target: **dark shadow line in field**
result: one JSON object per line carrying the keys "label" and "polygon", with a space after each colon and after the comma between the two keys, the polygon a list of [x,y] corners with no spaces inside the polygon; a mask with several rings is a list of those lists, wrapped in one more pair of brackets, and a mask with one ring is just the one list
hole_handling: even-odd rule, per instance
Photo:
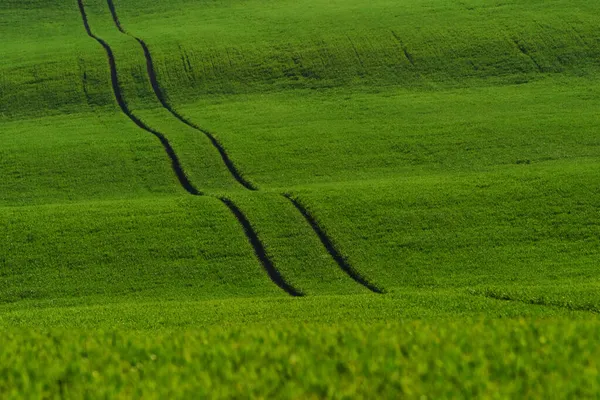
{"label": "dark shadow line in field", "polygon": [[153,90],[161,105],[175,117],[183,123],[196,130],[202,133],[209,139],[211,143],[217,150],[230,173],[236,181],[247,189],[252,191],[257,190],[255,186],[243,177],[231,159],[223,146],[213,134],[197,125],[183,116],[170,104],[159,83],[151,54],[147,45],[142,39],[135,36],[126,31],[121,25],[113,0],[107,0],[108,5],[114,22],[118,30],[122,33],[134,39],[139,43],[143,50],[147,66],[147,70]]}
{"label": "dark shadow line in field", "polygon": [[314,231],[327,251],[342,270],[356,282],[375,293],[382,294],[386,291],[370,282],[351,266],[345,258],[339,251],[331,240],[320,226],[316,220],[303,205],[289,194],[283,194],[295,207],[303,216]]}
{"label": "dark shadow line in field", "polygon": [[86,102],[90,109],[93,111],[93,105],[92,107],[91,97],[88,90],[88,80],[87,73],[84,69],[82,79],[82,89],[83,89],[86,100]]}
{"label": "dark shadow line in field", "polygon": [[347,38],[350,43],[354,53],[361,67],[364,69],[364,64],[359,52],[354,42],[350,37],[351,36],[347,36]]}
{"label": "dark shadow line in field", "polygon": [[104,49],[107,55],[110,69],[113,92],[117,102],[123,113],[140,128],[152,134],[158,138],[171,161],[172,167],[182,187],[189,193],[193,195],[202,195],[193,185],[189,180],[182,167],[178,157],[170,143],[163,134],[149,127],[132,113],[127,104],[123,96],[120,86],[115,58],[112,50],[108,44],[102,39],[94,34],[91,30],[83,2],[83,0],[77,0],[85,29],[88,35],[99,43]]}
{"label": "dark shadow line in field", "polygon": [[[147,126],[130,111],[125,101],[120,88],[114,55],[109,45],[102,39],[93,34],[91,30],[83,2],[83,0],[78,0],[79,7],[85,29],[88,35],[102,45],[107,54],[110,68],[113,91],[119,106],[125,115],[131,119],[137,126],[151,133],[160,139],[161,143],[167,152],[172,161],[173,167],[183,187],[191,194],[197,196],[204,195],[196,189],[187,178],[182,169],[176,154],[167,139],[160,133]],[[264,267],[272,281],[289,294],[293,296],[303,296],[303,293],[294,288],[286,282],[266,253],[264,246],[258,237],[247,218],[235,204],[231,200],[219,198],[231,211],[241,226],[259,261]]]}
{"label": "dark shadow line in field", "polygon": [[[251,183],[245,180],[237,169],[224,148],[213,135],[178,113],[169,102],[159,83],[151,53],[146,43],[140,38],[126,31],[120,22],[113,0],[106,0],[114,23],[120,32],[136,40],[142,48],[146,61],[148,75],[155,94],[162,106],[183,123],[201,132],[207,136],[213,145],[219,152],[223,161],[234,178],[245,188],[252,191],[258,190]],[[244,229],[248,238],[254,249],[257,256],[274,283],[293,296],[302,296],[302,293],[288,284],[267,256],[263,245],[247,219],[231,201],[221,198],[234,214]],[[384,293],[384,291],[366,280],[357,272],[353,269],[335,247],[329,238],[305,208],[289,196],[284,196],[289,199],[303,216],[317,235],[330,255],[343,271],[358,283],[376,293]],[[414,65],[412,58],[405,48],[405,54],[410,63]],[[354,44],[349,37],[361,65],[362,61]]]}
{"label": "dark shadow line in field", "polygon": [[278,286],[292,296],[297,297],[301,297],[305,295],[288,283],[287,283],[279,271],[274,265],[266,253],[265,247],[256,233],[248,220],[238,207],[229,199],[222,197],[219,200],[226,205],[243,227],[246,235],[252,246],[258,258],[272,281]]}
{"label": "dark shadow line in field", "polygon": [[517,48],[520,52],[531,60],[537,68],[539,72],[544,72],[542,67],[537,61],[529,52],[525,47],[520,41],[516,39],[512,39],[512,41]]}
{"label": "dark shadow line in field", "polygon": [[408,50],[408,49],[402,40],[397,34],[395,31],[391,31],[391,32],[393,36],[400,45],[405,57],[412,66],[416,66],[412,55]]}
{"label": "dark shadow line in field", "polygon": [[571,311],[588,312],[595,314],[600,314],[600,307],[593,304],[586,304],[578,305],[567,303],[554,302],[543,298],[538,298],[522,299],[514,297],[509,294],[486,290],[481,292],[470,292],[471,295],[483,297],[499,301],[514,302],[530,305],[552,307],[559,308]]}

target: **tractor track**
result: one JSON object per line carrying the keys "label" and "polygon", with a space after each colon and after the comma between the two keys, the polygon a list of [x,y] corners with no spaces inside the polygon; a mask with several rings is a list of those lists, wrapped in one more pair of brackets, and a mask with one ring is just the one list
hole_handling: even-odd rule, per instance
{"label": "tractor track", "polygon": [[529,305],[562,309],[564,310],[578,312],[586,312],[598,315],[600,312],[600,307],[596,304],[591,303],[579,304],[572,304],[567,302],[555,301],[550,299],[538,298],[521,298],[512,296],[506,293],[490,291],[474,291],[469,293],[473,296],[483,297],[497,301],[519,303]]}
{"label": "tractor track", "polygon": [[83,2],[83,0],[77,0],[85,29],[88,35],[99,43],[104,49],[107,55],[110,69],[113,92],[117,102],[123,113],[140,128],[150,133],[158,138],[171,161],[172,167],[182,187],[189,193],[193,195],[202,195],[193,185],[185,173],[182,167],[178,157],[167,138],[161,133],[148,126],[132,113],[127,104],[123,96],[120,85],[114,54],[110,46],[102,39],[94,34],[91,30]]}
{"label": "tractor track", "polygon": [[303,216],[315,232],[323,245],[329,254],[343,271],[357,283],[365,287],[374,293],[383,294],[384,290],[371,283],[354,269],[343,256],[336,247],[331,240],[317,222],[310,212],[297,200],[287,193],[283,196],[286,197]]}
{"label": "tractor track", "polygon": [[540,72],[544,72],[544,70],[541,64],[534,58],[521,41],[513,37],[512,42],[519,51],[522,54],[528,58],[535,66],[538,70]]}
{"label": "tractor track", "polygon": [[302,292],[296,289],[285,281],[281,274],[271,261],[267,256],[264,246],[253,229],[249,221],[234,203],[228,199],[223,197],[219,198],[231,211],[236,217],[243,227],[246,234],[253,246],[257,257],[258,258],[271,279],[275,284],[292,296],[297,297],[305,296]]}
{"label": "tractor track", "polygon": [[[93,33],[89,23],[83,0],[77,0],[83,23],[86,33],[100,44],[106,52],[110,69],[112,88],[117,102],[123,113],[140,128],[152,134],[158,138],[171,161],[173,169],[182,187],[190,194],[196,196],[204,196],[205,194],[197,190],[189,180],[182,167],[177,155],[166,137],[161,133],[148,126],[131,112],[125,100],[121,90],[114,54],[109,44]],[[242,227],[250,245],[252,246],[259,261],[266,271],[270,279],[279,287],[292,296],[303,296],[303,293],[293,287],[293,286],[286,282],[267,254],[263,244],[247,218],[241,210],[236,206],[232,200],[220,197],[215,197],[227,207]]]}
{"label": "tractor track", "polygon": [[400,37],[396,32],[392,30],[391,32],[396,41],[398,42],[401,48],[406,59],[413,67],[415,66],[415,62],[413,57],[411,53],[409,52],[407,47],[403,41]]}
{"label": "tractor track", "polygon": [[[169,102],[158,80],[151,52],[144,40],[128,32],[121,24],[113,0],[106,0],[115,26],[121,33],[135,39],[142,48],[146,60],[147,70],[151,85],[156,96],[162,106],[181,122],[194,129],[206,135],[213,145],[218,151],[224,163],[235,180],[245,188],[251,191],[259,190],[243,177],[223,147],[213,134],[202,128],[179,113]],[[331,240],[310,213],[299,202],[288,195],[284,194],[283,197],[287,198],[292,204],[303,216],[321,242],[327,252],[337,264],[340,269],[356,282],[375,293],[383,294],[384,290],[371,283],[357,272],[347,261],[336,248]],[[248,220],[232,201],[223,197],[219,198],[233,213],[244,228],[247,236],[264,268],[273,282],[292,296],[303,296],[303,293],[286,282],[267,255],[264,246]],[[408,60],[413,64],[412,57],[407,55]]]}
{"label": "tractor track", "polygon": [[213,134],[197,125],[186,118],[171,106],[158,81],[155,67],[152,56],[146,43],[140,38],[127,32],[121,24],[116,11],[113,0],[107,0],[108,5],[114,22],[118,30],[122,33],[134,39],[139,43],[143,50],[146,61],[148,75],[154,92],[161,105],[177,119],[188,126],[204,134],[210,141],[212,145],[216,148],[229,171],[236,181],[247,189],[253,191],[257,190],[255,186],[244,178],[231,159],[223,146],[216,138]]}

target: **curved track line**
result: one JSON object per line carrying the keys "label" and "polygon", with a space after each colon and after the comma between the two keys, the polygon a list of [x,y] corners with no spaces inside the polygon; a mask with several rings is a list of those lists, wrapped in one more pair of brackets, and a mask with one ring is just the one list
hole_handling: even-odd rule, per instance
{"label": "curved track line", "polygon": [[393,36],[400,45],[400,47],[401,47],[405,57],[409,63],[413,66],[415,66],[415,64],[414,59],[412,55],[408,50],[407,46],[404,43],[400,37],[396,32],[392,30],[391,32]]}
{"label": "curved track line", "polygon": [[247,236],[251,242],[257,256],[272,281],[282,289],[292,296],[297,297],[305,296],[304,294],[286,282],[280,273],[275,267],[267,255],[263,244],[258,237],[247,218],[231,200],[223,197],[219,198],[219,200],[226,205],[241,223]]}
{"label": "curved track line", "polygon": [[370,282],[356,271],[341,254],[333,243],[324,231],[319,225],[315,219],[301,203],[288,194],[283,194],[298,210],[304,217],[309,224],[313,229],[330,255],[342,270],[355,281],[375,293],[382,294],[386,292],[382,289]]}
{"label": "curved track line", "polygon": [[595,314],[600,314],[600,308],[598,305],[589,303],[577,305],[561,302],[536,298],[522,298],[514,297],[509,294],[485,291],[475,291],[468,294],[475,296],[482,297],[499,301],[513,302],[530,305],[549,307],[565,309],[570,311],[587,312]]}
{"label": "curved track line", "polygon": [[134,39],[139,43],[143,50],[146,61],[148,74],[154,91],[156,96],[164,108],[169,111],[172,115],[185,124],[194,129],[204,134],[210,141],[212,145],[216,148],[229,171],[236,181],[247,189],[253,191],[257,190],[255,186],[244,178],[231,159],[222,145],[212,133],[200,127],[183,116],[176,110],[171,105],[168,101],[158,81],[156,72],[151,54],[147,45],[142,39],[135,36],[126,31],[121,25],[113,0],[107,0],[108,5],[114,22],[120,32]]}
{"label": "curved track line", "polygon": [[532,56],[524,45],[518,39],[514,38],[512,40],[513,43],[520,52],[521,53],[531,60],[534,65],[535,65],[539,72],[544,72],[543,68],[536,59]]}
{"label": "curved track line", "polygon": [[[126,103],[121,90],[114,55],[109,45],[101,38],[93,34],[85,11],[85,7],[82,0],[77,0],[85,29],[88,35],[102,45],[107,55],[111,73],[111,79],[113,91],[118,104],[124,114],[140,128],[156,136],[160,141],[172,162],[173,168],[182,186],[191,194],[197,196],[205,195],[195,188],[184,173],[178,158],[174,150],[166,138],[163,134],[151,128],[133,114]],[[231,200],[223,198],[218,199],[225,204],[243,228],[245,234],[249,242],[253,248],[258,259],[265,269],[271,280],[278,286],[292,296],[302,296],[304,294],[286,282],[266,253],[264,246],[245,215]]]}
{"label": "curved track line", "polygon": [[182,187],[189,193],[193,195],[202,195],[192,184],[185,173],[175,152],[167,138],[161,133],[151,128],[144,123],[132,113],[124,99],[120,86],[115,59],[113,52],[109,45],[102,39],[94,34],[91,30],[83,2],[83,0],[77,0],[85,29],[88,35],[99,43],[104,49],[108,58],[111,75],[111,79],[113,91],[118,104],[124,114],[140,128],[152,134],[158,138],[167,154],[171,160],[172,167]]}
{"label": "curved track line", "polygon": [[[142,47],[146,61],[148,74],[156,96],[164,108],[168,110],[171,114],[185,124],[205,134],[220,154],[226,166],[236,181],[249,190],[256,191],[256,187],[244,179],[239,172],[223,147],[211,133],[203,129],[180,114],[169,103],[159,83],[151,54],[147,45],[142,39],[128,32],[121,24],[113,0],[107,0],[114,24],[120,32],[136,40]],[[371,283],[354,270],[336,248],[331,240],[310,214],[300,203],[289,196],[285,195],[304,217],[320,240],[327,251],[342,270],[355,281],[373,292],[383,294],[384,290]],[[241,212],[231,201],[221,198],[220,200],[226,204],[244,227],[246,234],[255,250],[257,256],[274,282],[292,296],[302,296],[302,293],[285,282],[279,272],[268,258],[263,245],[246,218]],[[414,65],[412,58],[404,49],[410,63]]]}

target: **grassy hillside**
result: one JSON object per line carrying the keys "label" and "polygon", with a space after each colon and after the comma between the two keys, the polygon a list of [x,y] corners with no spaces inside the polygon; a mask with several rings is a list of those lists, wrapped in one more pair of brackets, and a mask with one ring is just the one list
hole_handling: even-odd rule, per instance
{"label": "grassy hillside", "polygon": [[594,397],[600,381],[595,361],[600,297],[599,135],[600,115],[600,4],[582,0],[279,1],[7,0],[0,3],[0,174],[0,335],[8,348],[0,365],[0,396],[132,397],[185,396],[200,389],[218,398],[244,394],[290,398],[399,396],[464,397]]}

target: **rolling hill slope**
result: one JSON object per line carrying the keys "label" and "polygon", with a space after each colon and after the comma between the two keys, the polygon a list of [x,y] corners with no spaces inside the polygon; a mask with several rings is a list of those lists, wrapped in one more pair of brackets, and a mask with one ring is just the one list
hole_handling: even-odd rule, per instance
{"label": "rolling hill slope", "polygon": [[[412,376],[407,369],[386,381],[380,377],[393,371],[377,368],[369,382],[349,389],[347,395],[419,395],[428,384],[442,398],[461,385],[431,383],[438,379],[473,379],[471,395],[538,396],[551,391],[552,380],[541,379],[542,390],[502,384],[505,366],[484,340],[480,375],[457,369],[471,349],[470,342],[483,332],[512,344],[528,338],[516,358],[528,351],[556,351],[562,345],[579,353],[592,366],[591,346],[599,327],[600,183],[600,6],[585,0],[342,1],[238,0],[191,1],[103,0],[4,0],[0,6],[0,174],[0,323],[13,350],[24,346],[19,333],[32,328],[50,331],[47,336],[76,343],[65,353],[71,366],[81,365],[80,346],[109,340],[91,330],[123,330],[114,336],[130,342],[122,346],[113,341],[109,350],[129,368],[137,368],[136,350],[145,361],[170,334],[176,342],[152,372],[172,362],[192,367],[193,359],[171,357],[197,343],[230,339],[219,358],[240,364],[223,370],[256,383],[256,395],[338,397],[336,378],[367,376],[369,359],[358,348],[372,338],[388,349],[412,345],[416,361],[442,374]],[[265,356],[236,332],[248,328],[252,338],[278,348],[273,363],[294,366],[296,341],[343,342],[355,359],[340,358],[345,366],[324,363],[322,387],[308,375],[270,370],[261,381],[256,369],[243,370],[244,362]],[[37,367],[0,365],[15,374],[14,391],[0,383],[0,393],[83,393],[80,377],[66,370],[46,380],[42,389],[29,383]],[[142,395],[163,376],[126,378],[124,386],[110,373],[103,385],[121,396]],[[568,368],[556,367],[564,394],[576,396],[585,379],[569,380]],[[324,348],[304,343],[301,358],[319,357]],[[558,342],[551,350],[532,339],[541,331]],[[434,346],[442,337],[459,343],[417,352],[417,346]],[[204,379],[230,383],[214,367]],[[241,360],[232,356],[240,342],[250,350]],[[575,327],[560,341],[555,333],[570,323]],[[540,358],[524,358],[532,370],[540,371]],[[239,388],[212,394],[228,397],[251,389]],[[399,335],[425,331],[423,339],[400,339]],[[132,340],[133,330],[148,333],[147,342]],[[44,339],[27,337],[46,351]],[[206,362],[214,353],[201,352],[196,355]],[[305,365],[318,376],[318,363]],[[279,388],[276,376],[290,382]],[[178,395],[201,384],[196,381]],[[592,382],[599,375],[590,367]]]}

